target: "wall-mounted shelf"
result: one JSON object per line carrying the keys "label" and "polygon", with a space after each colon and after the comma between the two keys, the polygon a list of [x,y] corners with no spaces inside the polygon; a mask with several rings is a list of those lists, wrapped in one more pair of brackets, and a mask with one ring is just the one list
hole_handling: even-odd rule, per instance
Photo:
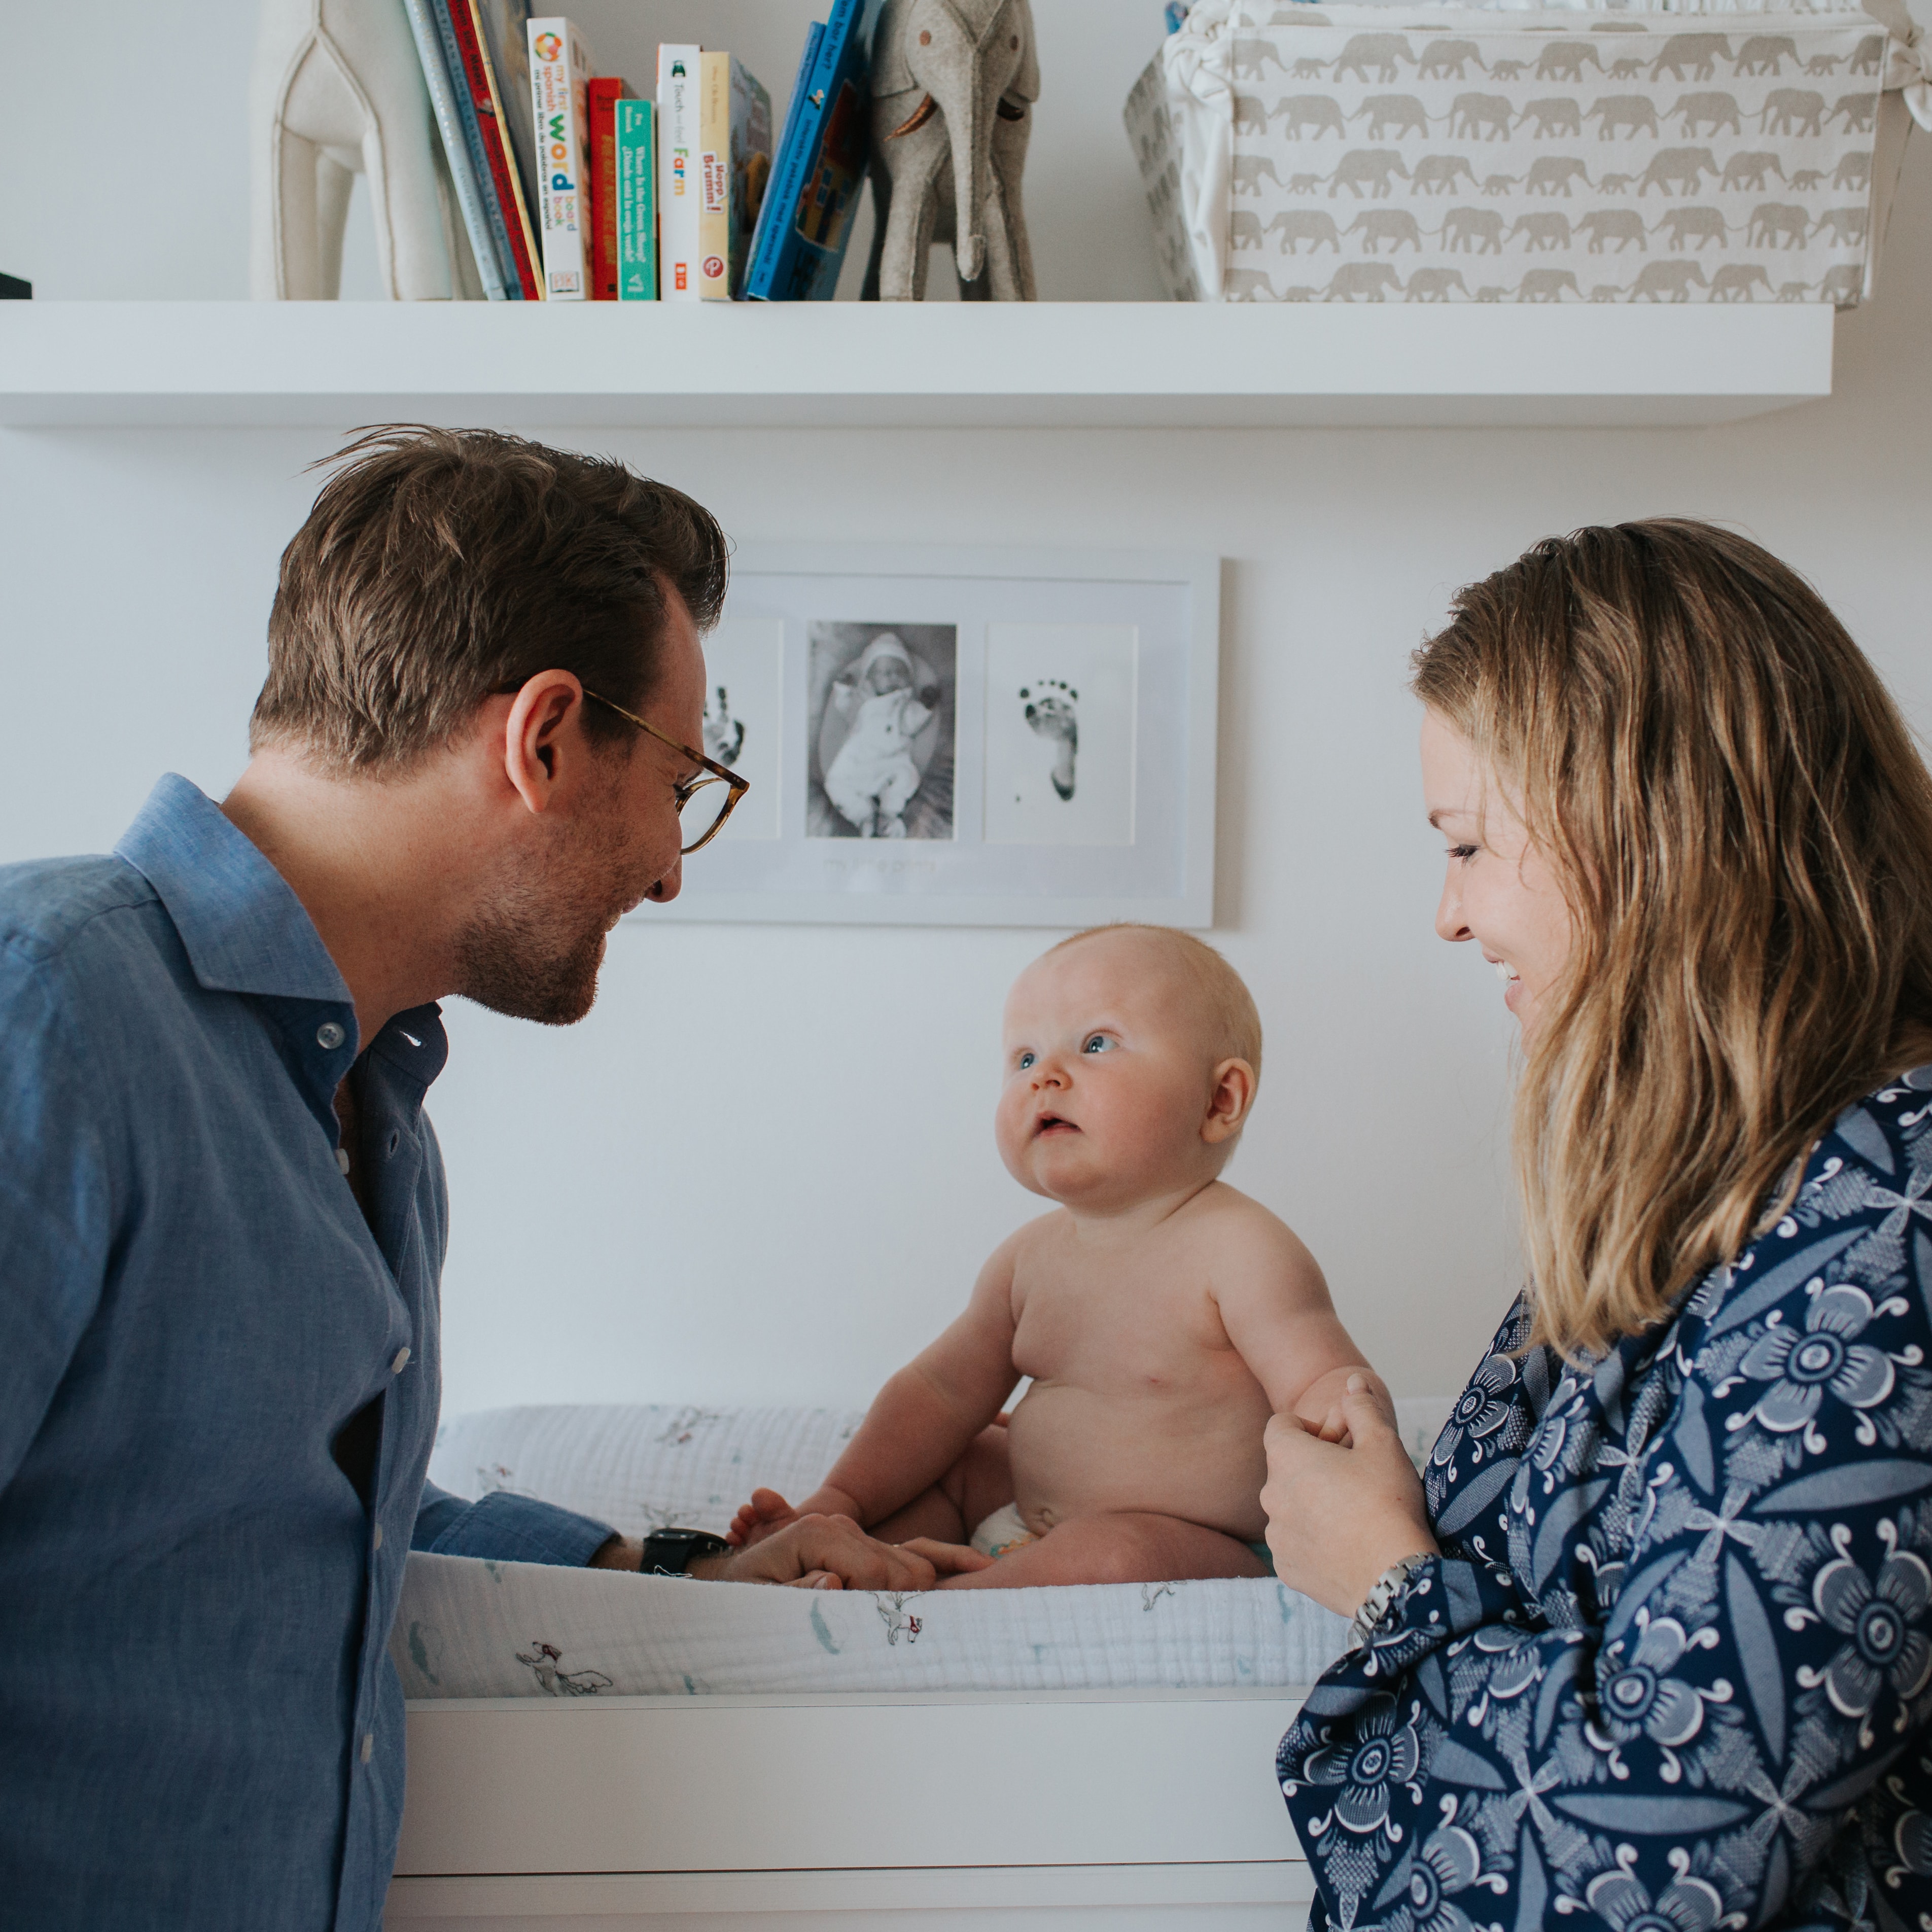
{"label": "wall-mounted shelf", "polygon": [[30,302],[0,304],[0,423],[14,427],[195,425],[329,427],[406,418],[527,427],[1040,426],[1136,427],[1691,425],[1736,420],[1830,394],[1834,313],[1826,307],[1060,304],[541,305]]}

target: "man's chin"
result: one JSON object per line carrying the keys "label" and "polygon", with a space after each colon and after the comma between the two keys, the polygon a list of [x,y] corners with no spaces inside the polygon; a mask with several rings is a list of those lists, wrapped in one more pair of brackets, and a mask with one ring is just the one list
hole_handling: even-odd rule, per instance
{"label": "man's chin", "polygon": [[472,956],[458,992],[476,1004],[507,1017],[558,1027],[575,1024],[590,1014],[597,996],[598,974],[607,951],[607,936],[601,932],[565,958],[534,962],[510,952]]}

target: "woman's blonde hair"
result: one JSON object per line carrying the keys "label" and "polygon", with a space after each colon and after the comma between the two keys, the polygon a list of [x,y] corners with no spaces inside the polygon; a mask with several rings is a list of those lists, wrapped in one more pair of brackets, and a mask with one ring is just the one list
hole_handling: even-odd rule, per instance
{"label": "woman's blonde hair", "polygon": [[1655,520],[1582,530],[1539,544],[1512,566],[1459,593],[1450,625],[1415,654],[1412,689],[1470,742],[1555,866],[1574,918],[1573,952],[1526,1047],[1514,1130],[1537,1340],[1594,1353],[1660,1317],[1677,1292],[1744,1247],[1768,1209],[1796,1186],[1796,1162],[1845,1105],[1926,1052],[1932,1029],[1932,779],[1875,670],[1814,591],[1762,548],[1733,533],[1690,520]]}

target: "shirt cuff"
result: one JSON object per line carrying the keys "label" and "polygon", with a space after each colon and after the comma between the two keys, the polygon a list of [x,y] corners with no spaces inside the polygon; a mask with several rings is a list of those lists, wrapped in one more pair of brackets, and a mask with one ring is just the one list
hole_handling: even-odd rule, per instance
{"label": "shirt cuff", "polygon": [[472,1503],[449,1495],[426,1500],[418,1516],[411,1548],[430,1553],[568,1567],[584,1567],[616,1532],[607,1524],[534,1498],[499,1490]]}

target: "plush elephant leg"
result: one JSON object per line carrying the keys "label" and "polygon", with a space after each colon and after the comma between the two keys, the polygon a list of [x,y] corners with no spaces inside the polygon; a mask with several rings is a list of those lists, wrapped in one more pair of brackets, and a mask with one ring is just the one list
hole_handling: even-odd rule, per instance
{"label": "plush elephant leg", "polygon": [[997,204],[997,216],[989,209],[988,222],[998,221],[1010,266],[1011,293],[1000,293],[998,299],[1037,300],[1036,282],[1024,212],[1022,185],[1032,123],[1030,110],[1023,119],[995,118],[991,152],[993,201]]}
{"label": "plush elephant leg", "polygon": [[356,173],[355,158],[327,148],[316,149],[314,172],[316,182],[314,235],[316,266],[314,299],[338,300],[340,297],[344,243]]}

